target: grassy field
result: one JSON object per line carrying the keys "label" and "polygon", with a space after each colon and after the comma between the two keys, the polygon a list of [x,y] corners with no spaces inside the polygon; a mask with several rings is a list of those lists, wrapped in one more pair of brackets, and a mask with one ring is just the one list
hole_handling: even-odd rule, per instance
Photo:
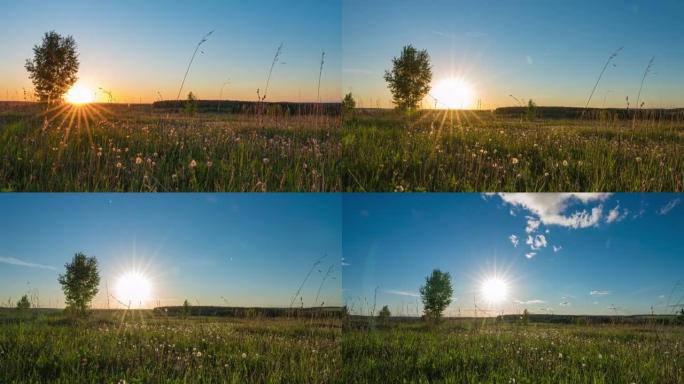
{"label": "grassy field", "polygon": [[676,383],[684,383],[684,328],[642,325],[595,325],[591,326],[536,324],[522,325],[447,321],[437,326],[429,327],[417,321],[396,323],[371,330],[353,329],[344,331],[342,343],[343,370],[345,382],[366,383],[386,382],[421,383]]}
{"label": "grassy field", "polygon": [[88,320],[75,322],[64,318],[59,311],[19,316],[10,309],[0,313],[0,383],[284,383],[327,383],[335,381],[341,372],[339,319],[320,320],[279,318],[273,319],[246,319],[199,317],[181,318],[153,316],[152,311],[134,311],[122,322],[120,312],[98,312]]}
{"label": "grassy field", "polygon": [[344,120],[342,137],[343,151],[343,184],[346,191],[518,191],[522,192],[569,191],[684,191],[684,119],[669,119],[638,121],[614,119],[540,119],[529,121],[518,118],[496,116],[490,112],[424,112],[410,118],[388,111],[362,110]]}
{"label": "grassy field", "polygon": [[0,186],[3,191],[199,191],[306,191],[311,192],[342,190],[339,162],[341,154],[339,117],[302,115],[269,115],[261,117],[250,114],[200,114],[190,117],[183,114],[155,111],[148,105],[131,106],[102,104],[70,109],[60,114],[54,113],[43,114],[34,106],[17,106],[0,108]]}

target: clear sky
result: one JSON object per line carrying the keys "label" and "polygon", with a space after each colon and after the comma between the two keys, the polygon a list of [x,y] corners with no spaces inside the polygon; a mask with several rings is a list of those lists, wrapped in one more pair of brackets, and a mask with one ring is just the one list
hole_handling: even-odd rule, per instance
{"label": "clear sky", "polygon": [[391,58],[398,56],[402,47],[409,43],[420,49],[427,49],[432,58],[434,83],[446,77],[461,77],[471,83],[474,89],[471,106],[480,98],[484,108],[518,104],[509,94],[521,99],[533,99],[540,105],[584,106],[602,68],[609,55],[621,46],[625,48],[607,70],[592,100],[591,107],[608,107],[625,107],[625,97],[629,96],[634,107],[643,74],[651,57],[655,56],[654,66],[646,79],[641,99],[650,107],[684,106],[684,24],[682,20],[684,2],[677,0],[542,1],[530,0],[500,1],[495,0],[473,1],[454,0],[428,1],[404,0],[346,0],[343,4],[342,32],[343,48],[343,90],[353,91],[362,106],[390,106],[391,97],[383,77],[384,70],[391,68]]}
{"label": "clear sky", "polygon": [[[183,92],[193,91],[200,99],[218,99],[223,83],[231,79],[223,94],[223,98],[255,100],[257,87],[263,89],[277,46],[283,42],[281,63],[275,66],[267,100],[315,101],[322,49],[326,54],[321,85],[321,99],[331,101],[340,100],[341,68],[341,2],[337,0],[259,0],[255,1],[183,0],[166,1],[108,0],[22,1],[0,0],[0,11],[4,33],[0,43],[0,99],[23,100],[22,86],[29,90],[32,86],[24,67],[25,60],[32,56],[32,47],[40,42],[44,33],[50,30],[75,37],[80,53],[80,80],[91,88],[102,87],[113,92],[115,100],[127,102],[157,100],[159,91],[165,99],[175,99],[192,52],[203,35],[215,29],[195,60]],[[100,93],[99,100],[103,101],[107,98]]]}
{"label": "clear sky", "polygon": [[0,194],[0,209],[3,218],[0,222],[0,302],[15,301],[26,292],[38,292],[42,307],[63,307],[63,298],[57,278],[77,251],[99,258],[101,273],[100,293],[94,301],[94,307],[105,307],[107,284],[111,294],[115,294],[118,278],[135,269],[144,274],[152,286],[151,302],[142,306],[179,305],[187,298],[192,304],[248,306],[288,306],[313,263],[322,256],[327,255],[312,273],[302,291],[305,306],[312,305],[329,267],[334,266],[324,284],[318,301],[330,305],[340,305],[341,215],[341,196],[337,194]]}
{"label": "clear sky", "polygon": [[[518,313],[525,308],[534,313],[577,314],[648,314],[652,304],[656,313],[672,313],[666,305],[684,296],[684,243],[682,237],[684,226],[684,200],[675,194],[516,194],[490,195],[458,194],[345,194],[343,198],[343,294],[345,302],[357,312],[369,312],[377,288],[376,310],[387,304],[393,313],[416,315],[416,304],[422,313],[418,292],[427,275],[436,267],[452,275],[455,300],[445,312],[449,315],[474,315],[474,305],[493,312]],[[496,275],[507,284],[508,293],[503,301],[494,304],[484,299],[483,282]],[[679,281],[680,285],[670,300],[670,294]]]}

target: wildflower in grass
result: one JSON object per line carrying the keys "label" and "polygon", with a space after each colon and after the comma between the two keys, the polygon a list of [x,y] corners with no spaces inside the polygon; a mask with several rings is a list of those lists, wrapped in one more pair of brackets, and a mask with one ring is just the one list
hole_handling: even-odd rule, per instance
{"label": "wildflower in grass", "polygon": [[567,160],[563,160],[562,164],[563,164],[564,167],[567,167],[569,164]]}
{"label": "wildflower in grass", "polygon": [[269,158],[265,157],[262,160],[262,161],[264,165],[268,165],[270,161]]}
{"label": "wildflower in grass", "polygon": [[243,352],[241,356],[242,356],[243,360],[244,359],[247,357],[247,354]]}
{"label": "wildflower in grass", "polygon": [[395,192],[404,192],[404,187],[401,185],[397,185],[395,188]]}
{"label": "wildflower in grass", "polygon": [[122,167],[122,163],[121,162],[117,162],[116,164],[116,168],[119,169],[123,168]]}
{"label": "wildflower in grass", "polygon": [[208,168],[212,167],[213,163],[212,161],[208,161],[207,160],[206,165]]}
{"label": "wildflower in grass", "polygon": [[519,161],[518,158],[514,157],[511,160],[512,164],[514,165],[518,164]]}
{"label": "wildflower in grass", "polygon": [[197,166],[197,162],[194,159],[190,162],[189,166],[191,169],[195,168]]}
{"label": "wildflower in grass", "polygon": [[137,156],[135,160],[135,164],[138,165],[142,164],[143,163],[143,159],[139,156]]}
{"label": "wildflower in grass", "polygon": [[636,162],[641,162],[642,160],[642,158],[641,157],[637,157],[635,158]]}

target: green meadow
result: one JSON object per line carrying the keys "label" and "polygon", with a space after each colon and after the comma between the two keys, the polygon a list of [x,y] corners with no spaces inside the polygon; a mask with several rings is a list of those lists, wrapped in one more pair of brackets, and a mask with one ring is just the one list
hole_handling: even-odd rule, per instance
{"label": "green meadow", "polygon": [[498,115],[491,112],[423,111],[409,117],[392,111],[360,110],[344,119],[342,136],[343,154],[343,183],[345,191],[490,191],[545,192],[580,191],[592,192],[623,191],[684,191],[684,119],[679,116],[659,119],[620,119],[607,114],[589,119],[549,118],[528,119],[520,117]]}

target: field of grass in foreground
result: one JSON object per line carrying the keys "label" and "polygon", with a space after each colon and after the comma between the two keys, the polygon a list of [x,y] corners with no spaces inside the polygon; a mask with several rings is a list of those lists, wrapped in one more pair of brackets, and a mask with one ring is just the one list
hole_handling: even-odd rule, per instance
{"label": "field of grass in foreground", "polygon": [[131,106],[102,104],[73,108],[58,115],[52,112],[44,116],[36,106],[7,108],[0,112],[0,189],[4,191],[135,191],[139,192],[158,191],[260,191],[286,191],[305,192],[338,191],[342,190],[339,162],[341,156],[340,133],[340,118],[332,116],[257,116],[246,114],[199,114],[193,117],[155,111],[148,105]]}
{"label": "field of grass in foreground", "polygon": [[516,191],[520,192],[605,191],[684,191],[684,120],[670,119],[639,121],[608,119],[525,120],[497,116],[489,112],[423,112],[409,119],[391,111],[363,110],[344,120],[342,137],[343,153],[343,184],[346,191]]}
{"label": "field of grass in foreground", "polygon": [[343,331],[342,352],[345,382],[364,383],[386,382],[393,383],[558,383],[684,383],[684,328],[625,325],[594,325],[590,326],[537,324],[528,325],[481,323],[449,320],[435,327],[428,327],[419,322],[394,323],[371,331],[358,329]]}
{"label": "field of grass in foreground", "polygon": [[339,377],[341,370],[339,348],[340,331],[339,320],[333,319],[322,320],[277,318],[273,319],[250,319],[191,317],[187,319],[153,316],[151,311],[132,311],[126,321],[119,320],[122,312],[98,313],[83,322],[73,322],[56,313],[16,317],[10,309],[4,316],[0,316],[0,383],[262,383],[328,383]]}

